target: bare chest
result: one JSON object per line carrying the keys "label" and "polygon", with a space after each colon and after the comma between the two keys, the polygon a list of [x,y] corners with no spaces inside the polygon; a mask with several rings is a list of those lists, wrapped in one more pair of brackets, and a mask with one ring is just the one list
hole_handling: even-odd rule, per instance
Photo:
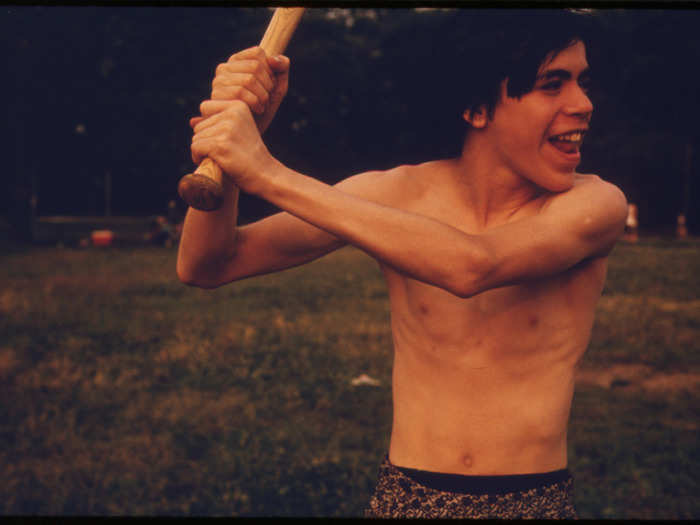
{"label": "bare chest", "polygon": [[605,277],[605,263],[602,259],[584,262],[564,273],[541,280],[489,290],[468,299],[460,298],[438,288],[398,275],[389,269],[385,269],[391,299],[393,338],[398,351],[424,352],[426,357],[457,362],[461,360],[471,363],[513,359],[520,361],[530,355],[543,359],[558,353],[557,359],[567,355],[573,359],[579,358],[589,340],[595,309]]}

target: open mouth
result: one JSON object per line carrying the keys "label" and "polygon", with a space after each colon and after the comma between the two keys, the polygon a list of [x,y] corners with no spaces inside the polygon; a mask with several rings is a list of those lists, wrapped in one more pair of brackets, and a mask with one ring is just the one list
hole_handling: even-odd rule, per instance
{"label": "open mouth", "polygon": [[557,135],[553,135],[547,139],[554,147],[563,153],[568,154],[578,154],[586,130],[580,129]]}

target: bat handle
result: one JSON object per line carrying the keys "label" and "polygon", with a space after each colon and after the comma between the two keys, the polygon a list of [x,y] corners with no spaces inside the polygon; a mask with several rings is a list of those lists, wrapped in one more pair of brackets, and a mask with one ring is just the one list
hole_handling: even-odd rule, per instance
{"label": "bat handle", "polygon": [[[178,185],[178,192],[181,198],[191,207],[203,211],[212,211],[218,209],[223,203],[222,169],[210,158],[205,158],[193,173],[183,176]],[[283,52],[297,26],[305,8],[293,7],[295,8],[276,8],[272,18],[267,28],[260,45],[268,55],[275,55]]]}

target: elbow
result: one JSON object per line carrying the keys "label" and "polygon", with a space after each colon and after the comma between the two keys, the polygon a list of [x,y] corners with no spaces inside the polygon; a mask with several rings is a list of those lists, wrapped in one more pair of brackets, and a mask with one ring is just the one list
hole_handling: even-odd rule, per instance
{"label": "elbow", "polygon": [[449,284],[444,288],[450,293],[462,299],[470,298],[476,295],[482,291],[477,284],[478,280],[470,276],[465,276],[463,275],[458,277],[453,278]]}
{"label": "elbow", "polygon": [[468,254],[460,258],[461,262],[455,266],[459,269],[455,270],[448,279],[447,291],[460,298],[466,299],[474,296],[488,289],[488,276],[492,275],[492,271],[495,265],[493,257],[491,253],[483,243],[479,243],[479,245],[471,247]]}
{"label": "elbow", "polygon": [[182,265],[178,264],[176,270],[177,276],[181,283],[193,287],[202,287],[200,283],[194,274],[183,267]]}
{"label": "elbow", "polygon": [[205,289],[213,289],[222,285],[224,283],[208,278],[204,278],[178,260],[176,271],[178,279],[184,284],[191,287],[195,287]]}

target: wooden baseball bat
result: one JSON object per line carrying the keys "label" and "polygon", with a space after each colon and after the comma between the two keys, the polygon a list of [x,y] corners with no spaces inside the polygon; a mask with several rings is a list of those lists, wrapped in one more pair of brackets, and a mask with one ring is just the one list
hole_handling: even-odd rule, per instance
{"label": "wooden baseball bat", "polygon": [[[189,206],[202,211],[212,211],[218,209],[223,203],[222,170],[216,163],[209,158],[205,158],[193,173],[183,176],[178,185],[178,192],[180,196]],[[275,11],[261,41],[260,46],[269,57],[283,53],[297,26],[305,8],[301,7],[286,8],[278,7]]]}

